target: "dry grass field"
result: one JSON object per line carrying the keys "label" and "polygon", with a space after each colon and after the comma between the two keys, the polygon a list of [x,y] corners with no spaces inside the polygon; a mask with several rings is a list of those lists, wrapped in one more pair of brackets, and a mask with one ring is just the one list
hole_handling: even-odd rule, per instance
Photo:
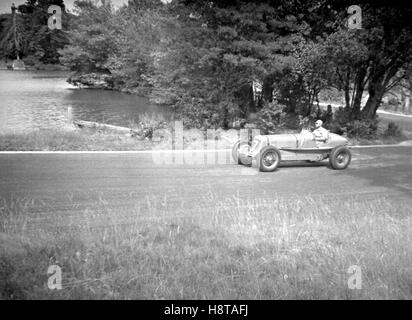
{"label": "dry grass field", "polygon": [[[5,299],[244,299],[412,299],[412,221],[408,207],[382,195],[365,198],[353,195],[349,198],[303,197],[298,199],[246,200],[235,197],[219,200],[208,194],[198,201],[197,208],[192,213],[168,210],[168,199],[159,195],[137,200],[132,211],[105,209],[106,200],[100,197],[98,206],[79,211],[77,215],[64,215],[36,210],[38,200],[28,197],[2,199],[0,205],[0,298]],[[47,270],[50,265],[59,265],[62,269],[62,290],[49,290]],[[362,271],[362,290],[348,289],[348,267],[358,265]]]}

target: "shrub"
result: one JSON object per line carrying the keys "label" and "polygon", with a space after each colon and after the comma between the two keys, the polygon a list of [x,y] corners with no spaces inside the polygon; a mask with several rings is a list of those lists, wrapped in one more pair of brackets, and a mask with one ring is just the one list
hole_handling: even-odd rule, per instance
{"label": "shrub", "polygon": [[272,134],[277,132],[280,128],[285,127],[287,119],[288,119],[287,114],[283,111],[285,110],[285,106],[276,102],[271,102],[265,104],[261,110],[257,114],[257,126],[263,134]]}
{"label": "shrub", "polygon": [[200,98],[191,98],[185,95],[176,105],[176,112],[179,117],[187,128],[196,128],[200,129],[205,127],[208,128],[214,126],[220,126],[224,123],[218,118],[220,113],[217,107],[207,103],[204,99]]}
{"label": "shrub", "polygon": [[287,113],[282,115],[283,119],[283,124],[286,128],[296,130],[301,128],[301,122],[302,116],[300,116],[294,113]]}
{"label": "shrub", "polygon": [[313,119],[312,119],[309,117],[307,117],[299,116],[299,127],[300,129],[311,130],[311,124]]}
{"label": "shrub", "polygon": [[388,125],[387,129],[385,130],[384,135],[386,137],[401,137],[403,134],[402,129],[397,125],[393,122],[389,122]]}
{"label": "shrub", "polygon": [[239,112],[239,106],[235,103],[232,102],[230,98],[217,102],[210,98],[193,97],[186,95],[179,99],[179,101],[174,106],[176,113],[183,122],[186,128],[196,128],[200,129],[219,128],[227,128],[238,118]]}
{"label": "shrub", "polygon": [[168,127],[168,123],[167,122],[162,114],[154,113],[145,113],[141,115],[139,115],[139,123],[136,125],[132,125],[132,127],[136,127],[136,131],[138,136],[145,138],[152,139],[154,131],[160,129],[164,129]]}
{"label": "shrub", "polygon": [[35,55],[31,55],[24,58],[24,63],[28,66],[37,66],[42,64],[39,58],[40,57],[33,56]]}
{"label": "shrub", "polygon": [[93,88],[108,89],[112,89],[112,76],[108,74],[98,73],[81,74],[77,73],[78,74],[73,74],[69,77],[67,81],[71,84],[75,86],[84,86]]}
{"label": "shrub", "polygon": [[166,124],[167,126],[167,122],[163,114],[155,113],[144,113],[140,115],[139,116],[139,124],[145,127],[149,127],[154,129],[158,129],[163,128]]}
{"label": "shrub", "polygon": [[392,106],[397,106],[399,103],[399,99],[396,97],[390,97],[388,100],[388,104]]}
{"label": "shrub", "polygon": [[364,138],[369,139],[376,138],[378,126],[378,117],[376,116],[372,119],[353,119],[353,116],[350,111],[348,111],[340,107],[335,113],[333,118],[334,119],[324,125],[332,132],[341,135],[345,135],[351,138]]}
{"label": "shrub", "polygon": [[378,120],[376,119],[363,119],[359,120],[354,120],[348,123],[347,128],[347,134],[349,137],[362,138],[375,138],[377,134],[378,124]]}

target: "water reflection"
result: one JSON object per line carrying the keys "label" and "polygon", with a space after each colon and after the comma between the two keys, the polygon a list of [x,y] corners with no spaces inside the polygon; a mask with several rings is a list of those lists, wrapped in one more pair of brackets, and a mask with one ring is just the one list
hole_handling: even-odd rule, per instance
{"label": "water reflection", "polygon": [[67,110],[71,105],[74,119],[102,122],[116,125],[127,126],[132,122],[137,122],[140,114],[145,113],[161,113],[167,117],[168,113],[164,107],[153,105],[145,98],[113,91],[77,89],[66,82],[67,72],[21,71],[2,71],[0,73],[0,131],[17,131],[38,128],[56,128],[65,126],[67,121]]}

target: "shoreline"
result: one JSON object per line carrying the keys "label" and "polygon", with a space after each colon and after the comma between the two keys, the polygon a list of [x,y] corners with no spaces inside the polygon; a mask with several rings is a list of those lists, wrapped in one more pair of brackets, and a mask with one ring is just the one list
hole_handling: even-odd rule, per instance
{"label": "shoreline", "polygon": [[[113,87],[105,80],[111,75],[97,73],[81,74],[76,73],[61,65],[42,65],[40,66],[26,66],[25,71],[61,71],[72,72],[66,80],[66,82],[80,89],[95,90],[101,90],[114,91],[142,97],[148,98],[147,94],[143,94],[148,88],[139,87],[131,88]],[[384,114],[388,115],[408,118],[412,118],[412,114],[408,113],[403,113],[386,110],[382,106],[377,110],[377,114]],[[320,102],[319,106],[323,107],[330,106],[335,109],[343,106],[344,105],[333,102]],[[20,71],[18,70],[13,70],[11,66],[5,67],[4,65],[0,65],[0,70],[9,71]]]}
{"label": "shoreline", "polygon": [[[129,94],[134,95],[142,96],[147,98],[147,94],[143,94],[148,88],[140,87],[129,88],[125,87],[117,87],[110,85],[107,80],[111,78],[111,74],[96,73],[80,74],[74,71],[69,77],[66,81],[71,84],[82,89],[99,89],[116,91]],[[393,112],[389,110],[378,109],[376,113],[412,118],[412,114],[402,113]],[[344,107],[343,105],[335,102],[320,102],[318,106],[325,107],[330,104],[334,108]]]}
{"label": "shoreline", "polygon": [[[27,64],[24,60],[21,60],[24,64],[25,69],[20,71],[70,71],[70,69],[60,64],[45,64],[41,63],[33,64]],[[13,70],[12,66],[13,62],[13,60],[8,60],[0,59],[0,70],[19,71],[21,70]]]}

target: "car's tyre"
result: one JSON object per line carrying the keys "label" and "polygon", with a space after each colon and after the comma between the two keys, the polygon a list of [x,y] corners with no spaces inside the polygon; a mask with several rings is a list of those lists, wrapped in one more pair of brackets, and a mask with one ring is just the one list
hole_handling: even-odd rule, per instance
{"label": "car's tyre", "polygon": [[343,146],[339,146],[341,147],[337,147],[332,150],[329,156],[329,161],[332,168],[336,170],[342,170],[347,168],[351,161],[351,156],[352,158],[351,152],[348,147]]}
{"label": "car's tyre", "polygon": [[234,145],[232,149],[232,157],[235,162],[236,163],[240,165],[250,165],[251,163],[252,162],[245,158],[247,157],[243,157],[240,155],[240,151],[242,148],[246,148],[248,147],[248,143],[244,141],[240,141],[239,139]]}
{"label": "car's tyre", "polygon": [[266,172],[270,172],[276,170],[279,165],[281,160],[281,156],[280,151],[276,148],[272,146],[266,146],[260,151],[259,156],[258,163],[260,171]]}

